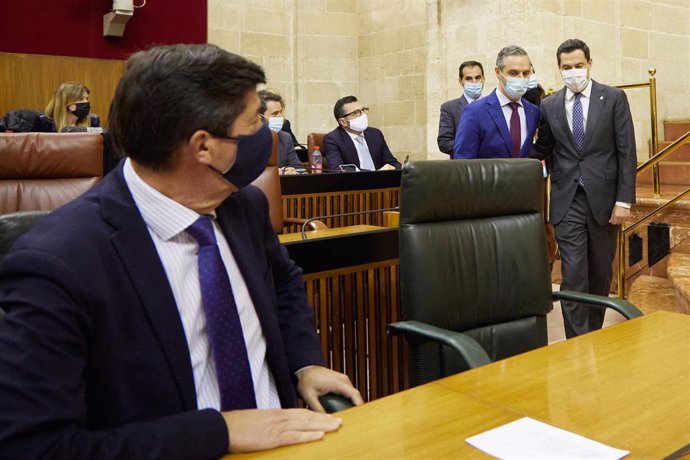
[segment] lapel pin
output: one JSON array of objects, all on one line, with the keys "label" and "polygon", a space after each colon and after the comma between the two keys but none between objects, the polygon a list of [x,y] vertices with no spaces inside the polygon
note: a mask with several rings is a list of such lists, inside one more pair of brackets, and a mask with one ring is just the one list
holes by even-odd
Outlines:
[{"label": "lapel pin", "polygon": [[600,96],[600,100],[604,100],[604,96]]}]

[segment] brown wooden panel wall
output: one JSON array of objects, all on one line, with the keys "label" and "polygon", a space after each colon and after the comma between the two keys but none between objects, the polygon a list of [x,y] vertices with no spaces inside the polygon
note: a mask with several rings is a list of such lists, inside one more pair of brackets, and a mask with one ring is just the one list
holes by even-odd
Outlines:
[{"label": "brown wooden panel wall", "polygon": [[329,367],[347,374],[361,393],[365,401],[376,399],[407,388],[407,358],[404,340],[400,337],[388,337],[386,331],[386,324],[400,320],[399,289],[399,260],[395,259],[306,275],[304,279],[308,300],[314,309],[323,352]]},{"label": "brown wooden panel wall", "polygon": [[[305,194],[289,195],[283,195],[282,199],[283,213],[283,218],[309,218],[317,216],[331,216],[337,214],[383,209],[399,206],[400,187],[365,190]],[[378,212],[344,217],[332,217],[321,219],[330,228],[361,224],[381,226],[385,226],[383,213]],[[284,226],[284,233],[293,233],[301,230],[298,225]]]},{"label": "brown wooden panel wall", "polygon": [[109,107],[117,84],[123,72],[125,61],[26,54],[0,53],[0,73],[2,80],[0,87],[0,117],[8,111],[21,108],[44,110],[57,86],[64,81],[80,81],[91,89],[90,99],[92,112],[100,116],[102,125],[106,126]]}]

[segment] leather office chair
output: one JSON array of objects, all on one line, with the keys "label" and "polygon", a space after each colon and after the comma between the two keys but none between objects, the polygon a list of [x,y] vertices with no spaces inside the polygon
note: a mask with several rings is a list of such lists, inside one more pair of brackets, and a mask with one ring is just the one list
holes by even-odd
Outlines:
[{"label": "leather office chair", "polygon": [[31,133],[0,133],[0,214],[20,211],[43,210],[52,210],[72,200],[93,186],[103,176],[103,137],[97,133],[74,133],[66,134],[29,132]]},{"label": "leather office chair", "polygon": [[315,146],[319,146],[322,156],[323,168],[328,169],[326,157],[323,146],[323,139],[326,134],[324,133],[309,133],[307,137],[308,163],[310,166],[312,163],[312,153]]},{"label": "leather office chair", "polygon": [[39,219],[48,214],[48,211],[26,211],[16,213],[0,214],[0,261],[4,258],[16,239],[31,228]]},{"label": "leather office chair", "polygon": [[503,160],[424,161],[407,164],[402,173],[399,244],[400,252],[401,308],[405,321],[389,325],[389,332],[406,334],[410,347],[410,385],[414,386],[548,344],[546,315],[552,308],[554,299],[567,299],[614,308],[629,319],[642,313],[625,300],[564,291],[552,293],[543,214],[543,184],[541,163],[528,159]]}]

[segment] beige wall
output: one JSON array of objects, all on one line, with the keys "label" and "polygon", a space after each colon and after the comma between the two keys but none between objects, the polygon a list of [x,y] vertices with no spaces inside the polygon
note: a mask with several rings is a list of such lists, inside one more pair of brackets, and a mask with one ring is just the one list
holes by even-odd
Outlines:
[{"label": "beige wall", "polygon": [[[494,72],[496,54],[503,45],[512,44],[523,46],[530,54],[542,86],[550,90],[562,87],[555,54],[557,46],[565,39],[576,37],[586,41],[591,49],[593,63],[592,78],[606,84],[615,84],[648,81],[648,67],[657,67],[659,118],[690,118],[690,86],[686,80],[684,67],[690,58],[690,3],[686,0],[529,0],[507,2],[496,0],[471,0],[461,2],[439,1],[440,9],[437,34],[441,41],[440,61],[447,64],[447,69],[441,69],[446,79],[435,82],[429,81],[429,85],[439,84],[438,91],[429,93],[448,98],[457,97],[457,66],[465,59],[478,59],[485,65],[487,76],[486,94],[496,86],[497,82]],[[648,90],[644,89],[627,90],[635,123],[639,159],[647,159],[650,131]],[[431,140],[437,117],[431,117],[428,124],[429,152],[436,146]]]},{"label": "beige wall", "polygon": [[[607,84],[647,81],[649,67],[657,67],[659,114],[661,119],[690,119],[690,86],[686,80],[687,64],[690,60],[690,0],[277,0],[209,0],[209,41],[249,57],[265,67],[269,80],[268,86],[281,92],[288,102],[287,113],[300,140],[305,141],[308,131],[324,132],[333,129],[332,106],[338,97],[354,94],[371,107],[370,122],[383,130],[392,150],[402,160],[408,152],[412,159],[447,158],[437,151],[436,140],[440,103],[459,95],[457,68],[462,61],[472,59],[482,61],[487,72],[486,94],[495,87],[494,60],[499,49],[508,44],[522,45],[530,54],[544,88],[559,89],[561,85],[554,52],[563,39],[575,37],[585,40],[592,48],[593,78]],[[639,156],[646,159],[650,132],[648,98],[645,90],[629,90],[629,96],[635,121]]]}]

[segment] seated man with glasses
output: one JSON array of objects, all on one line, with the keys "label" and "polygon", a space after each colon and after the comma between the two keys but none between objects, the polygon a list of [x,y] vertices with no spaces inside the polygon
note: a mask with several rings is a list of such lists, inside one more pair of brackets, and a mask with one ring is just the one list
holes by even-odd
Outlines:
[{"label": "seated man with glasses", "polygon": [[369,110],[360,103],[355,96],[346,96],[336,102],[334,108],[334,115],[339,125],[336,129],[326,135],[323,141],[327,164],[332,169],[337,169],[342,165],[354,165],[360,170],[372,171],[376,170],[401,169],[401,164],[392,154],[381,131],[368,126],[367,114]]}]

